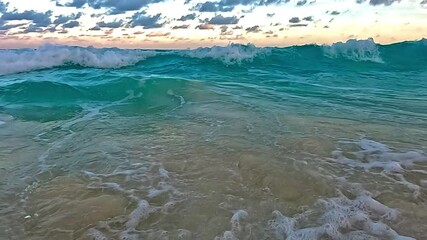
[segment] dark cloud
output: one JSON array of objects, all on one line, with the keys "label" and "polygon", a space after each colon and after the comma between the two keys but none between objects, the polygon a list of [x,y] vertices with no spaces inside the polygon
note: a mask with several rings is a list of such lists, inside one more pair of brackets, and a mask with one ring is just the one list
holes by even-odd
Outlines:
[{"label": "dark cloud", "polygon": [[201,24],[197,26],[196,25],[196,29],[205,30],[214,30],[214,28],[215,30],[214,25],[206,23],[202,24]]},{"label": "dark cloud", "polygon": [[194,20],[196,18],[196,14],[194,13],[190,14],[180,17],[182,18],[180,18],[176,20],[181,21]]},{"label": "dark cloud", "polygon": [[314,20],[312,16],[306,16],[308,17],[304,17],[303,20],[306,21],[310,21],[310,22]]},{"label": "dark cloud", "polygon": [[427,4],[427,0],[424,0],[419,4],[423,5]]},{"label": "dark cloud", "polygon": [[196,9],[201,12],[229,12],[233,10],[234,8],[234,6],[223,6],[221,2],[215,3],[217,2],[213,2],[207,1],[209,2],[200,3],[195,6],[195,10]]},{"label": "dark cloud", "polygon": [[329,15],[338,15],[341,13],[337,11],[333,11],[329,13],[331,14]]},{"label": "dark cloud", "polygon": [[263,6],[289,2],[289,0],[222,0],[218,2],[206,1],[208,2],[198,3],[195,7],[195,9],[200,11],[201,12],[227,12],[232,11],[235,7],[239,5],[248,6]]},{"label": "dark cloud", "polygon": [[297,17],[291,17],[293,18],[289,19],[289,23],[299,23],[301,20]]},{"label": "dark cloud", "polygon": [[163,26],[165,24],[163,23],[159,23],[160,17],[161,19],[161,15],[160,13],[156,15],[152,16],[150,16],[146,15],[146,12],[142,11],[143,12],[138,12],[133,15],[131,21],[130,20],[130,25],[133,27],[137,26],[141,26],[145,29],[155,28],[159,28]]},{"label": "dark cloud", "polygon": [[304,27],[308,26],[308,24],[304,24],[300,23],[298,24],[290,24],[289,27]]},{"label": "dark cloud", "polygon": [[32,21],[34,26],[37,27],[46,27],[52,23],[50,18],[52,15],[52,11],[48,11],[44,13],[38,12],[32,10],[28,11],[29,10],[22,12],[12,11],[14,12],[7,12],[3,13],[1,19],[8,21],[9,20],[27,20]]},{"label": "dark cloud", "polygon": [[87,2],[86,0],[73,0],[70,2],[68,2],[64,4],[59,3],[59,1],[56,1],[56,5],[58,6],[62,6],[73,7],[80,8],[84,6]]},{"label": "dark cloud", "polygon": [[74,21],[71,21],[62,25],[63,28],[72,28],[80,26],[80,23],[78,21],[72,20]]},{"label": "dark cloud", "polygon": [[158,2],[161,0],[73,0],[68,2],[64,4],[60,4],[58,0],[55,0],[58,6],[63,6],[81,8],[86,4],[90,7],[95,9],[108,8],[110,14],[118,14],[123,13],[127,11],[132,11],[139,10],[143,7],[148,5],[152,3]]},{"label": "dark cloud", "polygon": [[186,25],[178,25],[171,28],[175,30],[176,29],[188,29],[189,25],[188,24]]},{"label": "dark cloud", "polygon": [[302,0],[298,1],[296,5],[298,6],[302,6],[306,4],[307,2],[307,0]]},{"label": "dark cloud", "polygon": [[257,33],[261,31],[262,31],[258,25],[254,25],[256,26],[249,27],[245,29],[247,33],[253,32],[251,33]]},{"label": "dark cloud", "polygon": [[[395,2],[399,2],[402,0],[369,0],[369,4],[375,6],[379,5],[383,5],[387,6],[391,5]],[[368,0],[357,0],[355,1],[359,4],[366,2]],[[423,0],[425,1],[427,0]]]},{"label": "dark cloud", "polygon": [[9,30],[13,28],[19,27],[27,24],[6,24],[6,22],[0,19],[0,31],[5,31]]},{"label": "dark cloud", "polygon": [[8,3],[3,3],[1,0],[0,3],[0,13],[3,13],[7,11]]},{"label": "dark cloud", "polygon": [[57,17],[53,22],[53,24],[58,25],[66,23],[71,20],[75,20],[79,19],[82,15],[82,13],[80,12],[77,14],[73,14],[66,16],[68,15],[61,15],[57,16]]},{"label": "dark cloud", "polygon": [[25,29],[22,33],[30,33],[35,32],[40,33],[44,32],[44,29],[40,27],[38,27],[35,25],[29,25],[31,26],[27,26],[29,27]]},{"label": "dark cloud", "polygon": [[267,13],[267,17],[273,17],[275,14],[276,13]]},{"label": "dark cloud", "polygon": [[236,16],[230,17],[225,17],[221,15],[216,15],[216,16],[212,18],[207,22],[210,24],[217,25],[221,25],[236,24],[240,21],[239,20]]},{"label": "dark cloud", "polygon": [[123,26],[123,22],[121,19],[120,21],[106,22],[102,21],[97,23],[97,26],[100,28],[121,28],[119,27]]},{"label": "dark cloud", "polygon": [[102,29],[98,26],[95,26],[91,28],[88,30],[94,31],[98,31]]}]

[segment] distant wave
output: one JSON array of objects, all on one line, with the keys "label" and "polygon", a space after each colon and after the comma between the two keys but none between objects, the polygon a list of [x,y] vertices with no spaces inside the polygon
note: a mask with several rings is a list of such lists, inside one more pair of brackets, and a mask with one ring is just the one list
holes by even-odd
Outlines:
[{"label": "distant wave", "polygon": [[99,49],[91,47],[86,48],[55,45],[44,45],[36,49],[2,50],[0,53],[0,75],[4,75],[9,74],[57,67],[69,64],[85,67],[106,68],[118,68],[133,65],[146,58],[155,55],[154,51],[131,50],[113,49]]},{"label": "distant wave", "polygon": [[379,63],[384,63],[383,59],[381,58],[379,49],[377,45],[372,38],[365,40],[358,40],[352,39],[345,42],[338,42],[333,44],[329,46],[323,46],[325,56],[332,58],[340,58],[340,57],[351,60],[356,61],[369,61]]},{"label": "distant wave", "polygon": [[[231,44],[227,46],[217,46],[183,50],[154,51],[144,50],[125,50],[116,48],[102,49],[91,47],[78,47],[55,45],[44,45],[36,49],[0,50],[0,75],[4,75],[65,66],[74,66],[97,68],[119,68],[131,66],[155,57],[163,57],[162,61],[165,61],[164,56],[172,58],[183,58],[188,62],[188,58],[213,60],[221,62],[226,65],[241,64],[297,64],[289,60],[301,57],[307,61],[321,61],[329,59],[343,59],[358,62],[388,63],[393,62],[400,65],[402,61],[410,61],[413,66],[426,61],[427,47],[427,40],[423,39],[419,41],[405,42],[389,45],[378,45],[372,39],[358,40],[353,39],[346,42],[338,42],[331,45],[311,45],[280,48],[267,47],[261,48],[251,44],[244,45],[240,44]],[[402,54],[408,59],[402,60]]]},{"label": "distant wave", "polygon": [[252,44],[245,45],[237,44],[231,44],[224,47],[218,46],[199,48],[192,50],[187,50],[181,51],[182,55],[194,58],[200,58],[198,59],[209,58],[219,60],[226,64],[232,64],[246,62],[250,62],[254,60],[254,58],[267,55],[267,54],[271,53],[271,48],[259,48]]}]

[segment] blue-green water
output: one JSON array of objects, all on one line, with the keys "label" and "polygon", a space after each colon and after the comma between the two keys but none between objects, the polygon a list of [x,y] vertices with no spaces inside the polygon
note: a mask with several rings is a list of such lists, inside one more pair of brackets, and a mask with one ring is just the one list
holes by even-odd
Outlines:
[{"label": "blue-green water", "polygon": [[312,45],[281,48],[258,48],[252,45],[237,45],[189,50],[130,50],[85,48],[47,45],[36,49],[0,50],[0,238],[11,239],[329,239],[407,239],[403,236],[423,239],[427,234],[427,43],[423,40],[380,46],[369,39],[323,46]]}]

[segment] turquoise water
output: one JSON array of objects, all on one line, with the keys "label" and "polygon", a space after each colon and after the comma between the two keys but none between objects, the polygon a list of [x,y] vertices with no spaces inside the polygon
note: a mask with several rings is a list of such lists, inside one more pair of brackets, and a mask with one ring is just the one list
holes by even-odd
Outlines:
[{"label": "turquoise water", "polygon": [[188,50],[130,50],[85,48],[47,45],[36,49],[0,50],[0,238],[11,239],[359,239],[423,239],[427,234],[427,42],[423,40],[380,46],[369,39],[323,46],[312,45],[281,48],[258,48],[252,45],[236,45]]}]

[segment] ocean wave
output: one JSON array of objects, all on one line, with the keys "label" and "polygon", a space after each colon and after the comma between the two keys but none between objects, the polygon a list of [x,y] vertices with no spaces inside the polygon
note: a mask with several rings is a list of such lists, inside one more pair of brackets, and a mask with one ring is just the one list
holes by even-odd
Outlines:
[{"label": "ocean wave", "polygon": [[370,38],[365,40],[361,40],[351,39],[345,42],[338,42],[331,45],[330,46],[326,45],[323,46],[323,51],[325,56],[331,58],[343,58],[354,61],[367,61],[379,63],[384,63],[383,59],[381,58],[379,49],[377,45],[372,38]]},{"label": "ocean wave", "polygon": [[[404,42],[388,45],[378,45],[372,38],[364,40],[351,40],[320,46],[316,45],[294,46],[281,48],[257,47],[252,44],[230,44],[226,46],[217,46],[183,50],[141,50],[137,49],[129,50],[114,48],[105,49],[90,47],[85,48],[59,45],[44,45],[35,49],[0,50],[0,76],[5,75],[64,66],[73,66],[96,68],[119,68],[133,66],[143,61],[149,67],[152,63],[151,59],[158,59],[153,63],[165,62],[171,59],[178,60],[191,65],[200,63],[191,60],[203,59],[216,61],[226,65],[238,65],[246,67],[242,64],[281,65],[311,65],[312,61],[319,62],[323,59],[336,60],[344,59],[355,62],[372,63],[381,63],[388,66],[398,67],[408,61],[412,61],[407,67],[418,67],[424,64],[427,59],[425,53],[427,53],[427,39],[409,42]],[[260,58],[264,61],[256,61]]]},{"label": "ocean wave", "polygon": [[76,65],[84,67],[107,68],[118,68],[133,65],[147,58],[156,55],[155,51],[130,50],[112,49],[99,49],[91,47],[86,48],[57,45],[44,45],[38,48],[34,49],[6,50],[2,50],[0,56],[0,75],[4,75],[22,72],[45,69],[67,65],[67,64]]},{"label": "ocean wave", "polygon": [[184,56],[201,59],[208,58],[218,60],[228,65],[233,64],[239,64],[243,62],[252,62],[255,58],[260,56],[264,56],[272,52],[270,48],[259,48],[252,44],[243,45],[241,44],[231,44],[225,47],[219,46],[207,47],[199,48],[192,50],[185,50],[180,53]]}]

